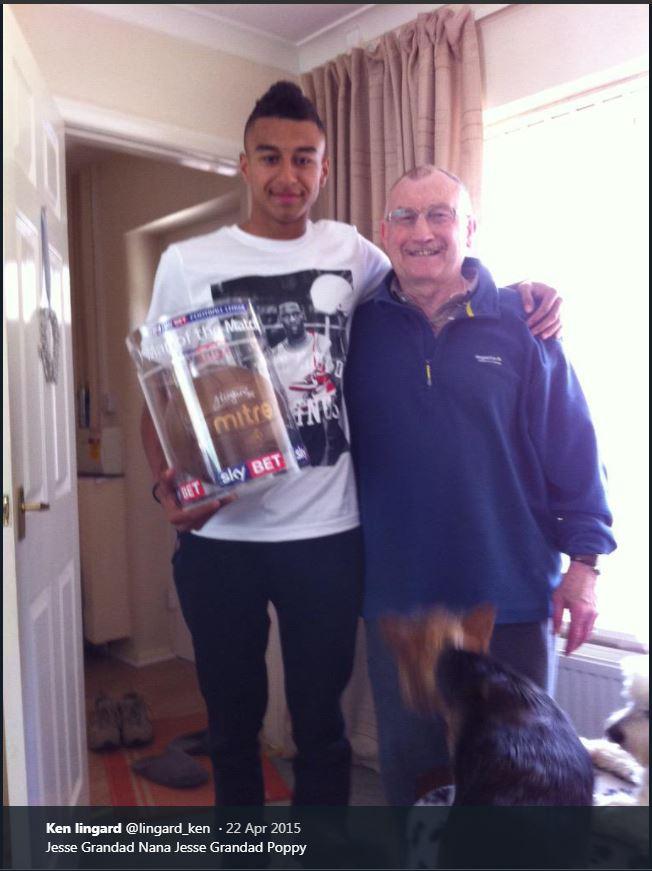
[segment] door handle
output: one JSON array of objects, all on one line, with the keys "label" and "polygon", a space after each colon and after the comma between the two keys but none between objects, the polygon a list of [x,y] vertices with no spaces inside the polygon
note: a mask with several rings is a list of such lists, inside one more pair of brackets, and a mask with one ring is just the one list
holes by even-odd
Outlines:
[{"label": "door handle", "polygon": [[50,506],[49,503],[38,502],[40,503],[25,503],[21,504],[21,511],[25,512],[30,511],[44,511],[49,510]]},{"label": "door handle", "polygon": [[39,512],[46,511],[50,509],[49,503],[41,502],[33,502],[25,503],[24,490],[22,485],[18,488],[16,501],[19,508],[18,514],[17,531],[18,540],[25,539],[26,532],[25,514],[29,511]]}]

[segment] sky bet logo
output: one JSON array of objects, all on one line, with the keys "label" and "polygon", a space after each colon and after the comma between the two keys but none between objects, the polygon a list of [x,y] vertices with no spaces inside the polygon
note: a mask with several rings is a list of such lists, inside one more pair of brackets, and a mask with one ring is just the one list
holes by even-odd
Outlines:
[{"label": "sky bet logo", "polygon": [[219,474],[219,481],[222,486],[227,486],[232,484],[241,483],[247,480],[257,478],[286,469],[286,464],[282,453],[275,452],[250,460],[243,464],[222,470]]}]

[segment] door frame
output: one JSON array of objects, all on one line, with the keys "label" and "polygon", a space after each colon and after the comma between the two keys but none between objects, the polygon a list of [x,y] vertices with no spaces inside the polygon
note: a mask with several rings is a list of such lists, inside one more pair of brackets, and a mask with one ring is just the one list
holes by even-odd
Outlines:
[{"label": "door frame", "polygon": [[233,176],[239,173],[239,155],[242,149],[240,142],[115,111],[54,95],[53,99],[64,122],[65,136],[91,144],[106,146],[118,151],[174,162],[188,167]]}]

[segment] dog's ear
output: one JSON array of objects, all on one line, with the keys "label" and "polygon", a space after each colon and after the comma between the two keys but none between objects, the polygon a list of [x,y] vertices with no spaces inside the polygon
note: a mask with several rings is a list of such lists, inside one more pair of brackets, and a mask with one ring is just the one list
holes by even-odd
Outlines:
[{"label": "dog's ear", "polygon": [[385,615],[379,619],[379,626],[381,635],[388,646],[395,653],[399,653],[403,648],[408,635],[409,623],[405,617],[398,615]]},{"label": "dog's ear", "polygon": [[495,621],[496,613],[496,609],[493,605],[486,603],[476,607],[462,618],[462,623],[465,635],[474,640],[479,646],[479,651],[484,653],[488,652]]}]

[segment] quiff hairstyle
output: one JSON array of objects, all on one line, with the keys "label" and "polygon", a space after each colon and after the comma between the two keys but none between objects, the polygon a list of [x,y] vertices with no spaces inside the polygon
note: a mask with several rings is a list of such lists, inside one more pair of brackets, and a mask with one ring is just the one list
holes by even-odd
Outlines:
[{"label": "quiff hairstyle", "polygon": [[325,128],[313,103],[306,97],[298,86],[293,82],[281,80],[272,85],[268,90],[256,103],[245,125],[244,132],[245,141],[250,129],[258,118],[277,118],[302,121],[312,121],[325,136]]}]

